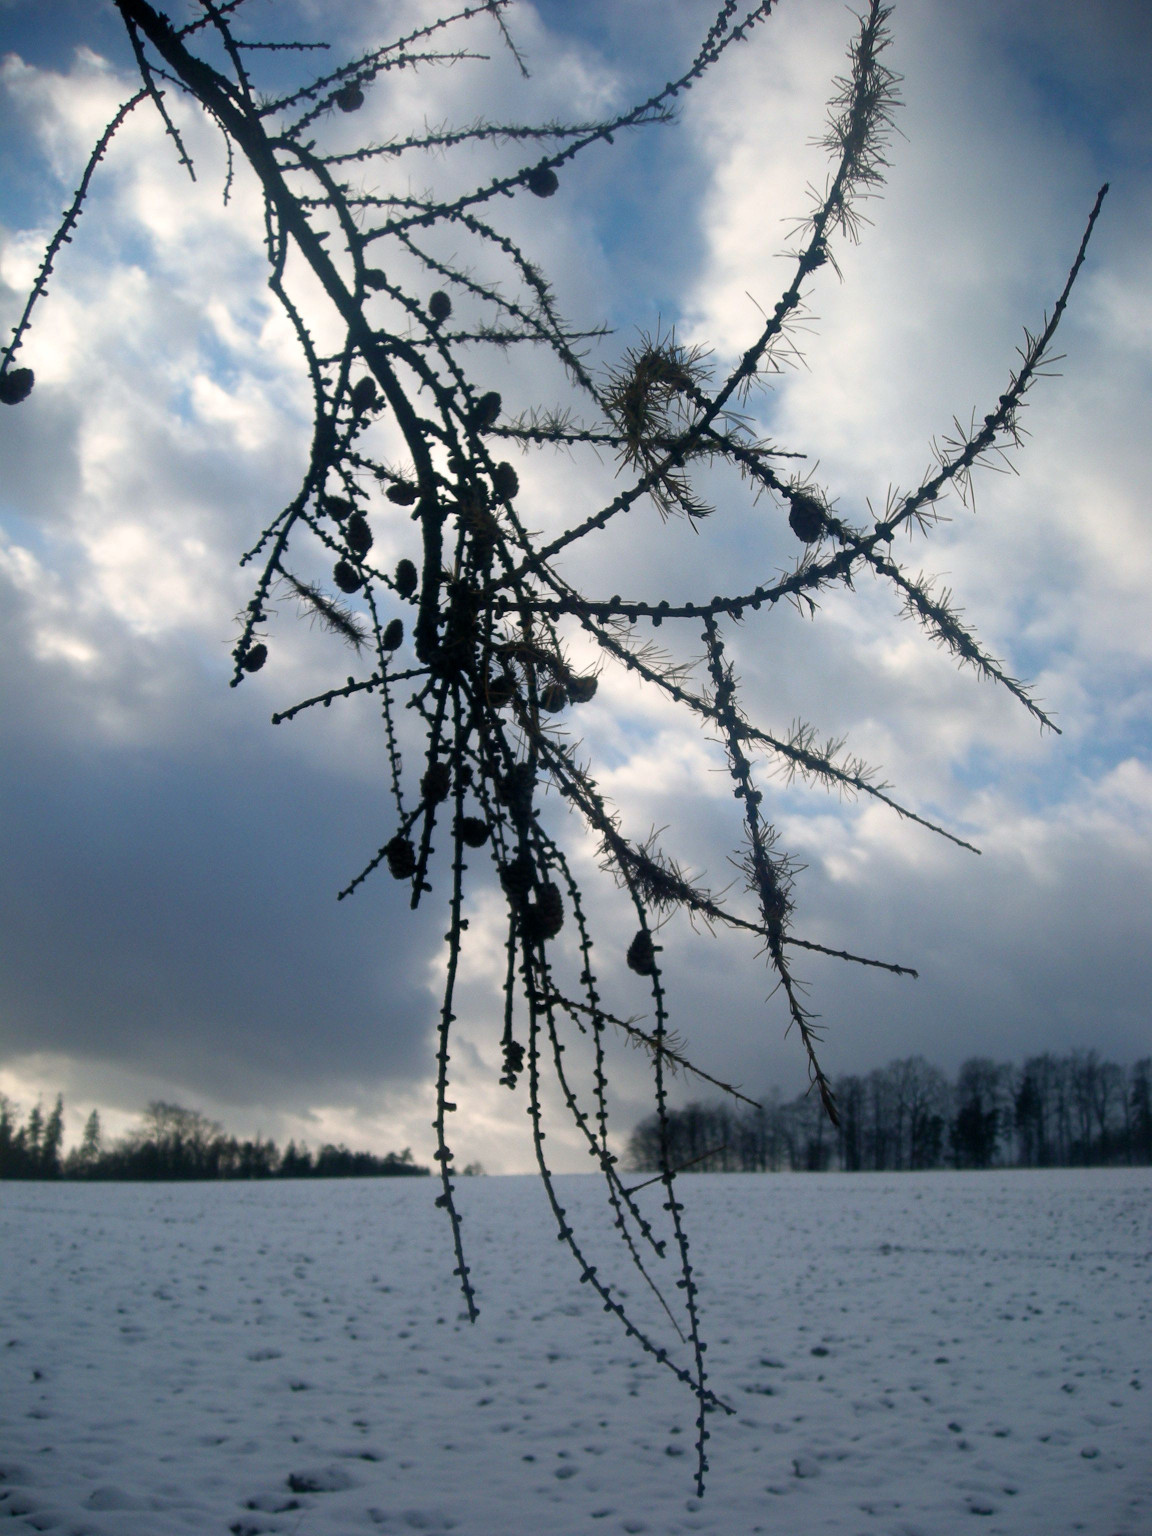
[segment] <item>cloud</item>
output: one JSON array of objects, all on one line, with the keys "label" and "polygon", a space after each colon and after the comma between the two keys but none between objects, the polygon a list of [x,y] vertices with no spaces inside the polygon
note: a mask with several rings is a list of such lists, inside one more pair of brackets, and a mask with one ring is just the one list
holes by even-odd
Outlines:
[{"label": "cloud", "polygon": [[[142,659],[137,647],[126,658],[126,675],[96,677],[70,657],[32,660],[5,687],[4,713],[11,727],[4,758],[3,890],[4,928],[2,1047],[5,1056],[51,1049],[115,1060],[184,1082],[224,1102],[243,1102],[264,1092],[298,1102],[313,1091],[419,1075],[427,1026],[421,989],[404,969],[390,966],[387,934],[404,922],[393,888],[384,885],[345,908],[333,898],[364,856],[363,828],[382,808],[362,783],[273,752],[263,721],[168,644]],[[131,713],[131,732],[98,727],[117,712]],[[76,722],[78,694],[103,695],[86,701],[96,720]],[[428,923],[404,924],[410,946]]]},{"label": "cloud", "polygon": [[[377,1138],[430,1155],[429,1079],[444,917],[438,902],[412,917],[385,874],[338,906],[332,896],[393,832],[379,722],[363,699],[267,731],[270,712],[342,680],[355,663],[280,599],[267,669],[230,693],[227,651],[251,584],[234,562],[293,491],[307,452],[307,390],[294,339],[264,290],[259,200],[242,171],[224,208],[219,137],[172,97],[202,175],[190,184],[148,107],[139,109],[112,153],[26,349],[39,381],[27,405],[0,418],[4,805],[0,892],[8,942],[0,962],[0,1057],[9,1091],[68,1086],[122,1112],[135,1094],[192,1099],[243,1131]],[[893,60],[907,81],[889,183],[858,248],[838,250],[846,281],[814,284],[805,356],[746,409],[857,517],[918,478],[950,417],[995,403],[1020,335],[1058,291],[1099,179],[1117,181],[1064,328],[1065,376],[1037,389],[1018,479],[984,475],[976,504],[903,556],[941,575],[993,651],[1036,682],[1066,734],[1044,737],[1010,699],[933,649],[872,581],[827,597],[814,623],[785,608],[730,629],[728,643],[754,717],[783,735],[801,717],[880,765],[906,803],[984,846],[980,860],[877,807],[770,780],[765,807],[801,861],[797,932],[820,942],[920,966],[916,983],[813,958],[799,968],[828,1027],[827,1064],[835,1073],[918,1051],[950,1068],[975,1051],[1005,1057],[1088,1044],[1122,1057],[1139,1053],[1147,977],[1140,914],[1147,910],[1149,661],[1145,602],[1152,549],[1144,508],[1149,190],[1138,112],[1140,8],[1109,4],[1087,39],[1078,8],[910,3],[899,11]],[[514,198],[499,214],[548,274],[573,321],[662,323],[716,347],[717,368],[747,344],[787,280],[778,252],[824,162],[808,149],[851,24],[839,4],[786,9],[690,95],[679,128],[647,130],[585,156],[547,205]],[[702,29],[688,0],[654,10],[644,4],[518,7],[515,31],[536,72],[527,85],[492,37],[492,63],[390,77],[372,89],[362,118],[323,131],[386,135],[407,123],[596,113],[664,82]],[[565,717],[633,836],[663,827],[662,843],[719,889],[732,885],[741,829],[716,742],[611,668],[593,702]],[[700,534],[641,505],[571,557],[569,574],[598,593],[699,598],[765,579],[797,554],[781,511],[718,472],[707,479],[717,512]],[[802,1086],[803,1064],[754,943],[694,935],[680,918],[663,931],[676,1024],[709,1070],[749,1085]],[[0,301],[11,316],[92,138],[131,87],[128,72],[82,51],[66,65],[5,64],[6,107],[49,189],[27,210],[0,203]],[[497,897],[477,896],[461,985],[457,1152],[499,1169],[529,1166],[521,1103],[498,1086],[502,938]],[[550,800],[548,811],[587,883],[606,987],[623,1015],[651,1011],[651,997],[622,963],[634,920],[598,875],[593,842]],[[615,493],[616,464],[544,453],[517,460],[531,527],[564,527]],[[563,397],[563,381],[541,357],[484,362],[484,380],[515,404]],[[488,148],[413,161],[412,184],[462,185],[522,153]],[[648,1110],[649,1065],[616,1040],[621,1125]],[[411,524],[383,520],[373,521],[382,558],[411,553]],[[651,635],[681,661],[700,654],[696,629],[667,625]],[[575,1134],[553,1134],[557,1166],[585,1166]],[[303,292],[306,321],[325,336],[321,297]],[[635,337],[626,327],[598,356],[613,357]]]}]

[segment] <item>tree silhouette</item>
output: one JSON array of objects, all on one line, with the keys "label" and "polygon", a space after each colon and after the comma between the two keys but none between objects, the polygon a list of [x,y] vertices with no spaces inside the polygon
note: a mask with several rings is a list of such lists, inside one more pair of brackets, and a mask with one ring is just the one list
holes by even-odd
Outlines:
[{"label": "tree silhouette", "polygon": [[816,1101],[805,1093],[786,1103],[768,1094],[762,1103],[733,1108],[727,1102],[695,1103],[644,1118],[632,1131],[626,1149],[627,1166],[635,1172],[659,1171],[665,1152],[683,1172],[813,1171],[830,1167],[845,1172],[1007,1167],[1061,1167],[1147,1164],[1152,1158],[1148,1134],[1152,1064],[1147,1057],[1127,1067],[1076,1050],[1065,1057],[1046,1056],[1028,1059],[1021,1067],[969,1057],[952,1082],[920,1056],[894,1061],[864,1077],[845,1075],[833,1080],[840,1124],[833,1140]]},{"label": "tree silhouette", "polygon": [[99,1159],[102,1149],[102,1130],[98,1111],[94,1108],[86,1119],[81,1145],[78,1152],[78,1160],[81,1166],[89,1166]]},{"label": "tree silhouette", "polygon": [[[357,654],[360,673],[278,713],[275,722],[363,693],[378,700],[395,819],[388,838],[342,896],[381,866],[410,889],[412,908],[441,891],[447,907],[447,954],[439,1016],[436,1125],[441,1190],[469,1315],[477,1315],[452,1184],[450,1065],[468,888],[498,881],[506,907],[502,1083],[525,1084],[536,1157],[561,1236],[608,1312],[697,1395],[697,1482],[703,1489],[706,1409],[722,1406],[706,1384],[697,1299],[666,1127],[669,1074],[694,1070],[672,1035],[658,937],[673,910],[743,935],[772,971],[827,1117],[837,1116],[793,958],[806,951],[911,975],[909,967],[808,941],[794,929],[795,868],[764,808],[766,770],[870,798],[966,848],[965,841],[900,803],[869,768],[802,722],[784,730],[749,719],[727,643],[733,625],[768,620],[782,602],[814,614],[818,595],[869,571],[891,585],[906,612],[960,661],[1009,690],[1042,726],[1052,724],[1025,687],[985,650],[942,593],[896,560],[896,534],[931,531],[946,493],[967,497],[973,471],[1019,445],[1024,397],[1043,371],[1104,194],[1101,190],[1066,283],[985,416],[941,439],[921,485],[889,493],[862,523],[841,515],[832,492],[790,467],[800,457],[756,435],[741,413],[751,389],[786,359],[812,278],[837,269],[836,244],[858,238],[860,201],[880,186],[899,83],[885,61],[889,6],[870,0],[831,100],[824,140],[830,173],[795,235],[790,280],[731,368],[664,332],[640,336],[612,363],[589,361],[603,331],[569,327],[540,268],[499,223],[503,199],[550,199],[575,157],[625,131],[669,121],[683,94],[766,21],[773,4],[722,4],[683,73],[628,110],[596,122],[529,125],[483,121],[340,149],[330,132],[396,73],[467,57],[457,38],[486,26],[519,58],[500,0],[467,5],[314,76],[306,68],[317,45],[243,36],[244,0],[196,0],[194,19],[179,24],[144,0],[116,0],[142,77],[98,141],[0,363],[0,401],[18,405],[33,390],[33,370],[15,362],[49,275],[74,231],[95,172],[128,115],[150,103],[189,176],[196,170],[165,97],[174,88],[200,107],[262,187],[269,285],[296,333],[315,402],[307,467],[297,492],[243,558],[257,572],[234,652],[234,686],[268,662],[274,599],[287,593]],[[673,848],[624,827],[563,724],[594,697],[604,667],[618,668],[678,707],[716,739],[739,812],[739,890],[721,894],[684,872]],[[606,1042],[622,1033],[651,1057],[659,1164],[685,1315],[685,1361],[649,1337],[586,1258],[550,1176],[544,1148],[543,1079],[550,1076],[603,1175],[614,1220],[640,1272],[666,1249],[621,1179],[610,1144]],[[708,533],[702,470],[735,474],[785,519],[799,549],[790,570],[676,604],[656,592],[633,598],[593,590],[576,574],[579,555],[601,530],[648,505]],[[560,796],[597,843],[605,873],[632,903],[626,964],[650,992],[651,1028],[609,1003],[570,850],[541,805],[546,788]],[[561,531],[539,536],[508,453],[545,447],[617,456],[621,488]],[[569,395],[511,416],[490,380],[496,361],[520,347],[541,348],[563,366]],[[417,152],[499,148],[505,168],[465,192],[414,192],[405,167]],[[389,571],[375,564],[373,523],[388,517],[407,530],[411,550]],[[678,624],[701,637],[698,664],[679,664],[656,645],[656,629]],[[257,73],[271,59],[303,66],[293,86],[262,93]],[[341,340],[322,345],[315,320],[317,283]],[[317,546],[327,554],[329,581],[301,574]],[[398,460],[383,457],[381,419],[404,443]],[[564,1052],[579,1041],[589,1049],[586,1076]],[[599,657],[592,667],[571,660],[582,645]]]}]

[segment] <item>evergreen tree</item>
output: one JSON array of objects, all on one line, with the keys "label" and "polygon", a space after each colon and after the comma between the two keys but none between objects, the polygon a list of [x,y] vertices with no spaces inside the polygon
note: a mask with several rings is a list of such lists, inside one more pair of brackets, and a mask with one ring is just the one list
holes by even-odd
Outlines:
[{"label": "evergreen tree", "polygon": [[39,1160],[39,1172],[42,1177],[53,1178],[59,1177],[61,1170],[61,1155],[64,1131],[63,1118],[63,1095],[58,1094],[44,1127]]},{"label": "evergreen tree", "polygon": [[298,1149],[294,1140],[290,1140],[279,1164],[278,1172],[281,1177],[292,1178],[306,1177],[313,1172],[313,1162],[311,1153],[306,1146]]},{"label": "evergreen tree", "polygon": [[1000,1119],[999,1089],[1003,1072],[988,1058],[971,1058],[961,1066],[956,1088],[957,1108],[951,1124],[951,1138],[953,1159],[957,1168],[987,1168],[995,1159],[999,1139]]},{"label": "evergreen tree", "polygon": [[31,1168],[38,1170],[40,1166],[42,1144],[44,1129],[44,1118],[41,1106],[38,1101],[29,1114],[24,1131],[24,1143]]},{"label": "evergreen tree", "polygon": [[11,1101],[4,1094],[0,1093],[0,1178],[10,1178],[19,1176],[22,1172],[23,1154],[22,1131],[17,1122]]}]

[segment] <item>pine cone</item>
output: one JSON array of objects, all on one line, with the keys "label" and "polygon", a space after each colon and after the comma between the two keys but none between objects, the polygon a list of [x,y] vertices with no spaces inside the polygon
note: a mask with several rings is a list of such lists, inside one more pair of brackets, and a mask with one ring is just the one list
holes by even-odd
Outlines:
[{"label": "pine cone", "polygon": [[516,691],[516,686],[513,678],[507,673],[502,673],[489,680],[487,692],[487,701],[492,708],[499,709],[504,707],[514,698]]},{"label": "pine cone", "polygon": [[515,818],[519,820],[526,817],[530,813],[535,785],[535,775],[530,763],[516,763],[508,774],[499,777],[496,785],[498,798],[511,809]]},{"label": "pine cone", "polygon": [[587,702],[595,695],[598,685],[598,678],[594,674],[585,676],[571,676],[568,681],[567,688],[568,695],[572,703],[577,704]]},{"label": "pine cone", "polygon": [[526,854],[520,853],[501,869],[500,880],[507,894],[517,903],[522,902],[530,890],[534,879],[534,867],[530,857]]},{"label": "pine cone", "polygon": [[501,396],[494,390],[479,396],[468,418],[470,427],[477,432],[485,431],[495,423],[501,413],[502,405]]},{"label": "pine cone", "polygon": [[362,559],[373,545],[373,535],[363,513],[355,512],[347,520],[344,530],[345,541],[352,554]]},{"label": "pine cone", "polygon": [[9,370],[0,374],[0,403],[11,405],[21,403],[30,394],[34,384],[34,373],[30,368],[22,367]]},{"label": "pine cone", "polygon": [[826,521],[826,509],[817,498],[805,492],[799,492],[792,495],[789,516],[789,524],[795,535],[805,544],[817,542],[824,532]]},{"label": "pine cone", "polygon": [[457,825],[457,829],[462,840],[466,845],[472,848],[479,848],[484,846],[489,836],[489,829],[487,823],[478,817],[465,816],[460,819]]},{"label": "pine cone", "polygon": [[417,862],[414,847],[410,840],[398,832],[385,847],[385,855],[391,875],[398,880],[409,879],[416,872]]},{"label": "pine cone", "polygon": [[342,559],[335,566],[333,572],[333,580],[342,592],[350,595],[360,590],[363,585],[363,579],[349,562]]},{"label": "pine cone", "polygon": [[561,893],[556,883],[548,882],[540,887],[536,902],[527,904],[523,915],[524,933],[532,941],[554,938],[561,931],[564,920],[564,911]]},{"label": "pine cone", "polygon": [[421,789],[424,800],[429,805],[441,802],[447,798],[451,785],[451,772],[448,764],[435,759],[429,765],[421,781]]},{"label": "pine cone", "polygon": [[360,415],[372,408],[377,402],[377,389],[375,381],[369,374],[358,380],[350,395],[350,403],[355,414]]},{"label": "pine cone", "polygon": [[538,165],[528,172],[523,179],[528,190],[538,197],[543,198],[551,197],[558,190],[559,182],[555,170],[545,165]]},{"label": "pine cone", "polygon": [[493,466],[492,481],[494,495],[497,500],[503,502],[511,501],[519,492],[519,481],[517,473],[512,464],[502,461]]},{"label": "pine cone", "polygon": [[652,975],[655,971],[655,951],[650,932],[646,929],[640,929],[636,934],[627,952],[627,965],[638,975]]}]

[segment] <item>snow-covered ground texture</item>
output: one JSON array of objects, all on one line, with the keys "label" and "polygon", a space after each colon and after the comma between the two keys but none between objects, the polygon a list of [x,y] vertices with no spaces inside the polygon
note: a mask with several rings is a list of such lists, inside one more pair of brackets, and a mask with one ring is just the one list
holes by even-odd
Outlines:
[{"label": "snow-covered ground texture", "polygon": [[[699,1176],[680,1180],[699,1275],[712,1383],[737,1414],[713,1414],[706,1496],[693,1495],[693,1400],[681,1385],[630,1342],[578,1277],[531,1178],[464,1179],[458,1187],[482,1313],[476,1326],[461,1322],[447,1231],[431,1180],[169,1186],[9,1184],[0,1189],[0,1510],[2,1530],[125,1536],[459,1532],[463,1536],[581,1536],[625,1532],[779,1533],[783,1536],[950,1536],[967,1531],[1032,1536],[1152,1534],[1152,1170],[921,1175]],[[603,1227],[595,1178],[557,1180],[574,1226]],[[657,1328],[661,1314],[643,1284],[619,1264],[614,1270],[639,1318]],[[605,1274],[614,1266],[607,1232],[590,1253]],[[658,1212],[663,1197],[656,1186],[637,1197]]]}]

